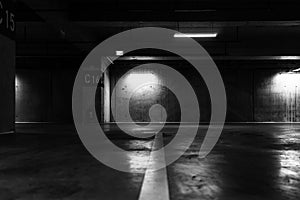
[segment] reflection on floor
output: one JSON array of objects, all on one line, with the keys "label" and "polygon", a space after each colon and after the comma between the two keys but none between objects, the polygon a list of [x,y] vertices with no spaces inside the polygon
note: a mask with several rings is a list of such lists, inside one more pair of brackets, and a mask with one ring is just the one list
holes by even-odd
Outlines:
[{"label": "reflection on floor", "polygon": [[[0,199],[104,199],[129,199],[138,200],[153,143],[153,138],[141,140],[123,136],[115,126],[105,126],[112,141],[119,146],[128,151],[128,161],[132,173],[124,173],[108,168],[93,158],[82,145],[74,129],[63,127],[37,127],[33,125],[29,127],[21,126],[17,129],[18,135],[0,135]],[[167,168],[168,187],[170,199],[174,200],[185,199],[235,199],[239,200],[248,199],[295,199],[299,199],[300,193],[300,125],[238,125],[226,126],[218,143],[208,157],[200,160],[197,155],[203,136],[199,134],[187,152],[179,159]],[[164,128],[164,142],[168,142],[178,127],[174,125]],[[204,133],[208,126],[200,126],[200,133]],[[140,129],[142,133],[152,131]]]}]

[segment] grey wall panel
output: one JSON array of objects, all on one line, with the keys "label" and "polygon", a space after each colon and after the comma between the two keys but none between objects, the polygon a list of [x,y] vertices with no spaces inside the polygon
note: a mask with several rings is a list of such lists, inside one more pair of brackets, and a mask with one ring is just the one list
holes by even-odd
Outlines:
[{"label": "grey wall panel", "polygon": [[14,131],[14,125],[15,95],[15,41],[12,40],[5,36],[0,35],[0,89],[1,93],[0,104],[0,133]]},{"label": "grey wall panel", "polygon": [[43,70],[25,70],[19,71],[19,69],[16,78],[18,85],[16,91],[16,122],[45,122],[49,120],[49,116],[51,111],[51,104],[50,87],[51,89],[50,81],[51,75],[49,71]]},{"label": "grey wall panel", "polygon": [[286,122],[299,122],[300,120],[300,74],[296,74],[280,73],[280,70],[260,70],[255,72],[255,94],[254,92],[255,100],[255,121],[263,121]]},{"label": "grey wall panel", "polygon": [[[284,73],[280,76],[280,72],[284,72],[288,68],[300,66],[293,62],[283,63],[279,61],[248,61],[236,62],[221,62],[217,63],[224,81],[227,95],[227,116],[226,120],[229,122],[267,122],[271,121],[276,122],[300,122],[300,74],[291,75]],[[71,68],[62,70],[57,68],[47,70],[37,69],[28,69],[18,70],[17,76],[21,84],[17,89],[17,121],[69,122],[72,122],[71,97],[74,79],[76,74],[76,70]],[[170,91],[163,89],[161,93],[154,96],[147,100],[146,96],[151,93],[137,93],[131,101],[131,114],[135,121],[148,121],[148,109],[154,102],[162,104],[166,109],[168,113],[168,121],[173,122],[178,121],[180,114],[178,106]],[[198,98],[200,109],[201,122],[208,122],[210,118],[210,97],[204,82],[199,77],[194,70],[185,64],[177,61],[167,62],[164,61],[166,65],[172,66],[185,76],[190,82]],[[133,67],[140,65],[143,62],[124,61],[120,61],[111,66],[104,82],[104,92],[99,93],[102,95],[106,94],[105,98],[101,97],[105,102],[100,101],[102,110],[109,111],[108,104],[109,96],[117,81]],[[114,121],[112,115],[100,113],[100,116],[105,117],[105,122]],[[122,109],[121,98],[120,101],[112,102],[112,106]],[[119,88],[119,92],[125,91],[126,82]],[[163,77],[160,81],[162,82],[166,81],[167,77]],[[103,109],[104,104],[107,107]]]},{"label": "grey wall panel", "polygon": [[47,70],[27,69],[17,70],[17,76],[18,85],[16,95],[16,122],[71,122],[72,120],[72,93],[73,85],[76,73],[76,70]]}]

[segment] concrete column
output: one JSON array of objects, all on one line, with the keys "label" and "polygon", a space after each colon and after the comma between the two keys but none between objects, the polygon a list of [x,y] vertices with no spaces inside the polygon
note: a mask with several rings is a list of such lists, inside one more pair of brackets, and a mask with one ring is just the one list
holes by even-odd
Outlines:
[{"label": "concrete column", "polygon": [[[100,106],[104,109],[100,112],[102,112],[103,120],[104,123],[109,123],[110,121],[110,83],[109,68],[108,68],[104,71],[103,76],[103,94],[102,92],[103,97],[103,101],[101,102],[103,105],[104,106]],[[105,66],[108,65],[107,60],[107,58],[103,57],[101,62],[102,68],[103,70]]]},{"label": "concrete column", "polygon": [[0,89],[1,93],[0,102],[0,134],[10,133],[14,133],[15,111],[15,50],[15,41],[14,39],[16,22],[15,24],[15,16],[13,6],[13,2],[10,0],[0,0]]}]

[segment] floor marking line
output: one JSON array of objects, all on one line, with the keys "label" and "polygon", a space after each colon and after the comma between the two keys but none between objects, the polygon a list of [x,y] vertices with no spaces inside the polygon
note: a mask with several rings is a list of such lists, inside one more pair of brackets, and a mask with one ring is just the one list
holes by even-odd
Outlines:
[{"label": "floor marking line", "polygon": [[[139,200],[169,200],[169,191],[166,168],[165,168],[155,171],[153,169],[160,164],[165,164],[165,155],[164,151],[159,152],[155,151],[151,151],[150,156],[149,162],[148,163],[148,167],[146,171],[141,190],[139,197]],[[153,150],[159,149],[163,147],[163,138],[162,133],[158,133],[155,137],[152,149]]]}]

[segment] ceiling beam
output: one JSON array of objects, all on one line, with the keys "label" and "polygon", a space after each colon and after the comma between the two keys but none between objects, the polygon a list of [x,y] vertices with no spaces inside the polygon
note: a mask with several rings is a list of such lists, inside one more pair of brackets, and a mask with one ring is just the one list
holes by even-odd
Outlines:
[{"label": "ceiling beam", "polygon": [[117,3],[114,1],[103,1],[75,2],[70,4],[69,11],[70,20],[75,21],[267,21],[274,20],[278,21],[295,20],[300,20],[300,1],[290,0],[267,1],[263,0],[259,1],[247,0],[239,1],[235,0],[206,1],[166,1],[162,0],[157,2],[149,1],[144,2],[138,1],[121,2]]},{"label": "ceiling beam", "polygon": [[[57,10],[61,10],[66,9],[67,4],[62,2],[66,2],[65,1],[53,0],[42,0],[44,1],[36,0],[23,0],[24,5],[25,4],[34,11],[38,15],[43,19],[43,21],[60,33],[61,37],[67,41],[75,41],[73,40],[88,41],[95,40],[95,38],[91,32],[87,32],[84,28],[70,22],[68,18],[68,16],[66,12],[57,12]],[[80,46],[76,46],[77,48],[81,50],[82,46],[78,45]]]}]

